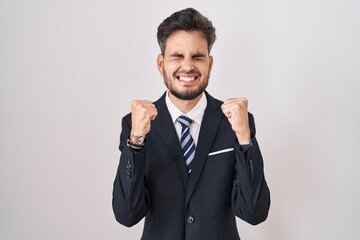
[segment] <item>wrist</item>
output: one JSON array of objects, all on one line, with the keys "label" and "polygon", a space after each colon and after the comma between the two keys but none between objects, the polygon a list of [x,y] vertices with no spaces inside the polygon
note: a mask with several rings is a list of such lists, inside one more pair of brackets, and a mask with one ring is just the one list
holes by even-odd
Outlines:
[{"label": "wrist", "polygon": [[238,139],[239,144],[243,145],[250,144],[251,136],[250,130],[242,132],[239,133],[236,133],[237,141]]},{"label": "wrist", "polygon": [[145,138],[145,134],[143,134],[131,133],[129,139],[132,143],[137,144],[144,144]]},{"label": "wrist", "polygon": [[129,138],[127,141],[127,146],[132,149],[135,150],[139,151],[141,150],[145,147],[145,143],[135,143]]}]

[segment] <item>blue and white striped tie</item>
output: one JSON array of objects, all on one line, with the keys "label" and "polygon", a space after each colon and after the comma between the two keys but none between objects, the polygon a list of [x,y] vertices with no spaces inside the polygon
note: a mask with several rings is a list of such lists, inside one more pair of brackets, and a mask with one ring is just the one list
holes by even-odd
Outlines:
[{"label": "blue and white striped tie", "polygon": [[190,125],[193,121],[193,120],[184,115],[181,115],[178,119],[178,121],[181,125],[182,129],[181,133],[181,137],[180,141],[186,165],[188,169],[188,173],[190,173],[192,168],[192,160],[194,159],[195,153],[195,143],[190,133]]}]

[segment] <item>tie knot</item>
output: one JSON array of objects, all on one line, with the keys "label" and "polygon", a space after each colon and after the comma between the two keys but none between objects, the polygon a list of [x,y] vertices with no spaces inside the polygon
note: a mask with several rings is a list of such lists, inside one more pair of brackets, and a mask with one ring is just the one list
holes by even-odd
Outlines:
[{"label": "tie knot", "polygon": [[184,115],[182,115],[178,118],[178,122],[179,121],[181,125],[189,127],[190,125],[193,121],[192,119]]}]

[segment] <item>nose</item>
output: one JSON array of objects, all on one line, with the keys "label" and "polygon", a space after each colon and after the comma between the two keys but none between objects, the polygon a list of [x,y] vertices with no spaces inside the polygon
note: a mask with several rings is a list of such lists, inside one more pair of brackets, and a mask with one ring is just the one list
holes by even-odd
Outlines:
[{"label": "nose", "polygon": [[195,67],[192,59],[190,58],[185,58],[183,62],[182,67],[184,70],[189,71],[193,70]]}]

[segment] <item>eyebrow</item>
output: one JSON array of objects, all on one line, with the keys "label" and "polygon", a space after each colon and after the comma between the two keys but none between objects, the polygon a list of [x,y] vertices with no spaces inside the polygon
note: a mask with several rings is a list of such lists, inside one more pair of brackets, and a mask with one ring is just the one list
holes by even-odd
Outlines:
[{"label": "eyebrow", "polygon": [[[193,58],[201,58],[205,57],[205,54],[198,52],[195,53],[190,56]],[[176,52],[172,54],[171,53],[170,57],[174,57],[178,58],[180,57],[184,57],[184,54],[180,53],[176,53]]]},{"label": "eyebrow", "polygon": [[174,53],[170,55],[170,57],[174,57],[178,58],[179,57],[183,57],[184,55],[185,54],[178,53]]},{"label": "eyebrow", "polygon": [[191,56],[194,58],[201,58],[205,57],[205,55],[201,53],[196,53]]}]

